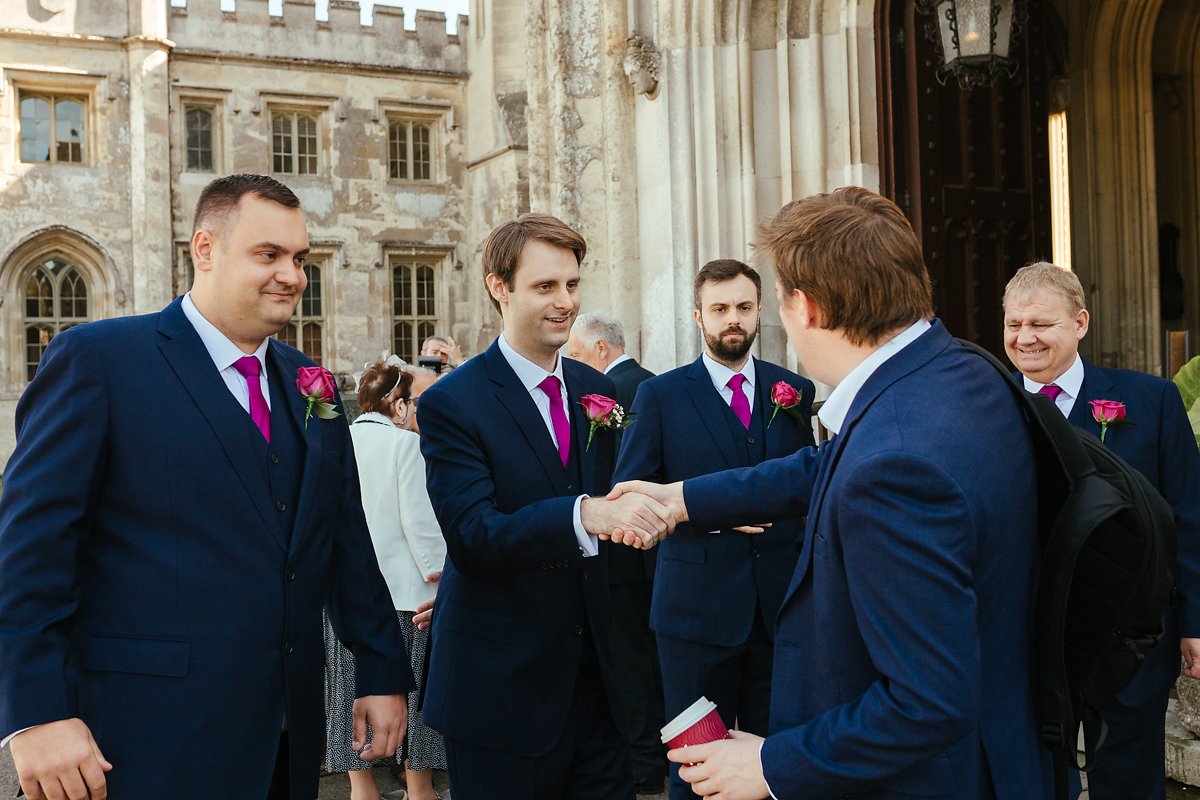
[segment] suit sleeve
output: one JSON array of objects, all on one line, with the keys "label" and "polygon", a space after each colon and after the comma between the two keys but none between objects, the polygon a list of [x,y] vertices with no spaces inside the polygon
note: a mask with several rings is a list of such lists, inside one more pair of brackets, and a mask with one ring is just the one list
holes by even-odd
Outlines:
[{"label": "suit sleeve", "polygon": [[414,439],[411,448],[406,444],[400,455],[398,467],[398,493],[401,530],[414,561],[419,567],[423,576],[442,570],[446,554],[445,542],[426,489],[424,460]]},{"label": "suit sleeve", "polygon": [[707,475],[685,481],[683,487],[685,503],[690,523],[699,530],[724,529],[802,516],[807,513],[821,461],[828,448],[818,449],[810,446],[802,448],[791,455],[765,461],[753,467],[733,469]]},{"label": "suit sleeve", "polygon": [[837,548],[844,564],[852,611],[878,677],[857,698],[828,710],[803,725],[768,736],[760,753],[766,779],[778,799],[836,796],[883,781],[938,754],[969,734],[978,725],[981,666],[978,650],[977,606],[972,584],[976,529],[971,508],[959,486],[933,463],[908,454],[892,453],[869,458],[857,465],[839,465],[846,473],[837,506],[820,512],[836,515],[837,542],[818,534],[814,543],[814,558],[821,548]]},{"label": "suit sleeve", "polygon": [[337,636],[352,652],[355,658],[356,696],[401,694],[416,689],[409,657],[388,589],[380,570],[362,506],[360,482],[348,425],[339,401],[338,407],[344,417],[334,421],[340,426],[343,439],[340,497],[332,541],[331,582],[327,607],[331,623]]},{"label": "suit sleeve", "polygon": [[1158,447],[1159,455],[1160,492],[1173,509],[1177,528],[1178,566],[1175,582],[1178,592],[1178,616],[1181,636],[1191,638],[1200,637],[1200,451],[1196,448],[1191,426],[1178,389],[1171,381],[1164,384]]},{"label": "suit sleeve", "polygon": [[446,542],[448,556],[458,571],[471,577],[542,569],[555,562],[564,562],[581,569],[585,563],[574,530],[575,496],[554,497],[531,503],[509,514],[498,509],[492,464],[474,427],[475,421],[454,395],[435,386],[422,395],[420,413],[421,449],[425,458],[428,493]]},{"label": "suit sleeve", "polygon": [[37,724],[78,716],[75,698],[75,676],[68,658],[68,634],[78,601],[76,586],[82,548],[90,533],[100,488],[105,479],[109,431],[110,399],[103,368],[103,354],[91,351],[89,338],[69,330],[55,337],[45,352],[37,374],[20,399],[16,413],[17,445],[6,469],[0,504],[0,737]]},{"label": "suit sleeve", "polygon": [[660,407],[652,385],[644,381],[637,389],[630,412],[633,416],[633,423],[623,431],[619,455],[614,473],[614,484],[631,480],[641,480],[653,482],[662,482],[664,473],[662,458],[662,423]]}]

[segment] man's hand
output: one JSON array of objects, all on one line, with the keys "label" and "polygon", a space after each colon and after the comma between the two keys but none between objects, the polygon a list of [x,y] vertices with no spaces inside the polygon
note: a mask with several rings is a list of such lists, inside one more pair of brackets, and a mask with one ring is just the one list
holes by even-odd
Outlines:
[{"label": "man's hand", "polygon": [[[352,718],[353,722],[351,747],[363,762],[393,756],[402,743],[406,731],[408,707],[405,694],[367,696],[356,699],[353,704]],[[367,727],[369,723],[371,730],[371,741],[367,743]]]},{"label": "man's hand", "polygon": [[613,499],[588,497],[582,501],[580,512],[581,521],[585,530],[600,537],[642,549],[653,547],[675,528],[676,520],[667,507],[645,494],[630,493]]},{"label": "man's hand", "polygon": [[759,752],[763,737],[737,731],[729,731],[734,739],[675,749],[668,752],[668,760],[681,764],[679,774],[681,779],[691,784],[692,792],[709,800],[762,800],[771,796],[764,777]]},{"label": "man's hand", "polygon": [[1184,664],[1184,668],[1181,673],[1190,678],[1200,678],[1200,638],[1182,638],[1180,642],[1180,648]]},{"label": "man's hand", "polygon": [[683,482],[677,482],[670,484],[657,484],[645,481],[625,481],[614,486],[607,497],[611,501],[631,493],[641,494],[651,498],[667,508],[675,519],[676,523],[685,522],[689,519],[684,501],[683,488]]},{"label": "man's hand", "polygon": [[433,602],[435,598],[431,597],[423,603],[417,607],[416,613],[413,617],[413,624],[417,626],[417,630],[424,631],[429,630],[429,626],[433,623]]},{"label": "man's hand", "polygon": [[93,800],[105,800],[107,793],[105,774],[114,767],[103,756],[85,723],[78,717],[38,725],[14,736],[9,745],[22,790],[30,800],[61,800],[65,798],[86,798],[90,796]]}]

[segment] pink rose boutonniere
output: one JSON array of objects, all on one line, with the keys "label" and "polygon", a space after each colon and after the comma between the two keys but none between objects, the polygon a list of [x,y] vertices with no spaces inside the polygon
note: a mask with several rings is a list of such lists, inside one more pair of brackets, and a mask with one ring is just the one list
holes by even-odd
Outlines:
[{"label": "pink rose boutonniere", "polygon": [[590,444],[597,429],[619,430],[629,426],[633,423],[633,415],[627,413],[614,399],[598,394],[590,394],[582,397],[580,403],[589,422],[589,430],[587,442],[585,446],[585,452],[590,448]]},{"label": "pink rose boutonniere", "polygon": [[774,408],[767,427],[769,428],[779,411],[782,410],[802,422],[803,420],[798,408],[801,397],[797,389],[784,381],[778,381],[771,388],[771,401]]},{"label": "pink rose boutonniere", "polygon": [[1118,424],[1132,424],[1126,418],[1126,404],[1110,400],[1098,399],[1090,401],[1093,417],[1100,426],[1100,441],[1104,442],[1107,431],[1110,426]]},{"label": "pink rose boutonniere", "polygon": [[307,404],[304,421],[306,430],[309,419],[313,414],[322,419],[332,419],[340,416],[333,403],[336,389],[334,378],[329,371],[321,367],[300,367],[297,372],[296,387]]}]

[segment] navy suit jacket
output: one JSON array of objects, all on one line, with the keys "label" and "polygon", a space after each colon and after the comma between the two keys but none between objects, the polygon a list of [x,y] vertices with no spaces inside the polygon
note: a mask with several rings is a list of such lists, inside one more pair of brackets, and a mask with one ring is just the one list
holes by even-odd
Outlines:
[{"label": "navy suit jacket", "polygon": [[624,716],[613,674],[609,630],[609,588],[604,553],[585,559],[573,531],[573,508],[580,493],[603,497],[610,488],[615,446],[613,431],[599,430],[585,453],[588,425],[579,401],[586,394],[614,395],[613,382],[580,362],[563,358],[563,373],[569,398],[572,449],[580,458],[581,485],[564,466],[536,405],[508,363],[496,342],[488,350],[439,380],[421,396],[420,419],[429,493],[449,551],[433,617],[432,653],[424,705],[424,720],[447,737],[523,756],[538,756],[550,751],[565,728],[589,627],[614,719],[619,727]]},{"label": "navy suit jacket", "polygon": [[[608,562],[610,585],[625,583],[644,583],[653,579],[655,562],[657,554],[655,550],[639,550],[606,542],[601,546],[609,551]],[[644,380],[654,377],[653,373],[643,367],[634,359],[629,359],[610,369],[606,374],[613,382],[616,392],[614,399],[627,411],[631,410],[637,389]],[[622,431],[617,438],[617,442],[621,440]]]},{"label": "navy suit jacket", "polygon": [[8,465],[0,508],[0,733],[73,716],[84,719],[114,770],[108,775],[109,795],[130,800],[162,800],[186,786],[189,796],[260,799],[267,794],[282,729],[289,731],[292,799],[314,797],[324,740],[322,607],[327,603],[335,627],[356,656],[359,695],[397,693],[413,689],[411,669],[362,513],[357,474],[346,419],[301,421],[305,405],[294,385],[297,369],[314,363],[299,352],[272,339],[267,356],[274,422],[290,426],[302,457],[293,527],[286,531],[268,480],[265,442],[256,447],[257,431],[224,382],[177,300],[160,313],[89,323],[56,335],[17,408],[17,447]]},{"label": "navy suit jacket", "polygon": [[691,519],[705,527],[798,514],[811,507],[802,552],[777,621],[770,730],[760,753],[768,785],[780,800],[853,794],[861,798],[939,797],[975,800],[990,780],[999,800],[1030,800],[1049,796],[1045,760],[1037,735],[1032,699],[1031,616],[1039,554],[1034,504],[1035,490],[1030,437],[1010,390],[992,366],[955,343],[936,319],[932,328],[880,366],[857,393],[838,436],[825,445],[748,469],[686,481],[684,494]]},{"label": "navy suit jacket", "polygon": [[1099,367],[1084,361],[1084,383],[1068,418],[1076,426],[1099,437],[1100,427],[1091,414],[1090,401],[1100,399],[1124,402],[1129,423],[1110,426],[1105,436],[1105,444],[1144,475],[1173,508],[1178,534],[1178,557],[1175,606],[1165,619],[1166,633],[1128,687],[1117,698],[1127,705],[1139,705],[1156,698],[1161,700],[1180,673],[1179,636],[1200,637],[1200,457],[1180,393],[1173,382],[1139,372]]},{"label": "navy suit jacket", "polygon": [[[683,640],[726,646],[740,645],[750,634],[756,607],[760,608],[769,632],[794,568],[803,531],[802,517],[780,518],[762,534],[750,535],[730,530],[714,531],[685,523],[659,545],[650,621],[656,633]],[[615,479],[669,483],[758,462],[748,457],[746,443],[737,438],[729,421],[733,413],[715,388],[701,357],[694,362],[646,381],[639,387],[632,410],[636,422],[625,431]],[[786,456],[814,443],[809,421],[814,393],[814,383],[777,365],[754,359],[756,376],[753,413],[765,430],[765,458]],[[801,421],[781,411],[767,428],[774,407],[770,400],[771,388],[779,380],[791,384],[800,394]],[[752,516],[738,520],[736,525],[766,521]]]}]

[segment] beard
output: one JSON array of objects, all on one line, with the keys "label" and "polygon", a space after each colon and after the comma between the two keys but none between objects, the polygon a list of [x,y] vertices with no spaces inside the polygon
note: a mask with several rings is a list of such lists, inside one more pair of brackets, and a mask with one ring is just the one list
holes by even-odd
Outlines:
[{"label": "beard", "polygon": [[[705,329],[704,336],[707,347],[716,359],[723,363],[735,363],[742,360],[750,350],[755,340],[757,333],[757,329],[749,333],[739,326],[734,328],[728,328],[715,335],[711,334]],[[731,341],[724,338],[731,333],[739,333],[744,336],[740,342]]]}]

